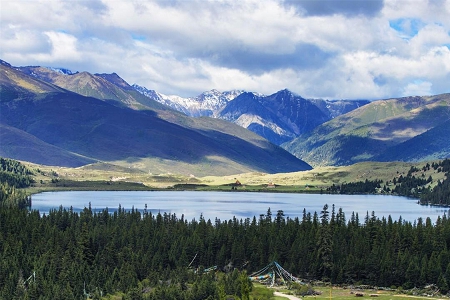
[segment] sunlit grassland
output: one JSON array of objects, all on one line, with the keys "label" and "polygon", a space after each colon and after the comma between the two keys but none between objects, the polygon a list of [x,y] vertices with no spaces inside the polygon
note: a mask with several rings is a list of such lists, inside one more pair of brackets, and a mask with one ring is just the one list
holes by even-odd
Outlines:
[{"label": "sunlit grassland", "polygon": [[[319,295],[297,296],[299,298],[313,300],[329,300],[333,299],[344,300],[367,299],[392,300],[400,300],[423,299],[444,299],[441,297],[437,297],[422,295],[412,295],[407,291],[403,291],[396,289],[379,289],[375,288],[359,289],[352,289],[351,287],[323,286],[318,287],[314,285],[313,289],[319,293]],[[283,288],[275,288],[273,289],[287,295],[293,295],[293,291]],[[275,297],[275,299],[288,299],[283,297]]]},{"label": "sunlit grassland", "polygon": [[[38,165],[26,163],[29,168],[34,170],[36,182],[30,191],[35,192],[50,190],[62,190],[66,189],[81,190],[135,190],[158,189],[197,190],[218,190],[229,191],[237,179],[241,184],[237,190],[244,191],[256,191],[317,193],[334,184],[337,185],[345,183],[379,179],[383,180],[384,184],[391,185],[394,178],[406,175],[411,166],[415,166],[421,169],[426,163],[414,163],[392,162],[385,163],[373,162],[362,162],[350,166],[334,167],[318,167],[312,170],[299,172],[271,174],[258,172],[253,172],[222,176],[213,176],[197,177],[193,175],[182,175],[170,172],[153,173],[145,172],[136,168],[129,168],[106,163],[90,165],[78,168],[69,168]],[[444,179],[444,174],[437,172],[431,168],[430,170],[417,172],[416,176],[432,177],[434,185],[439,179]]]},{"label": "sunlit grassland", "polygon": [[[330,287],[329,285],[321,286],[313,286],[314,291],[318,292],[318,295],[295,296],[293,290],[288,289],[284,286],[278,286],[272,287],[258,283],[253,283],[253,287],[250,296],[250,300],[264,299],[281,300],[285,300],[288,298],[281,296],[275,296],[273,292],[279,292],[285,295],[293,295],[299,299],[316,300],[330,300],[334,299],[339,300],[373,299],[382,300],[401,300],[426,299],[437,300],[448,299],[448,297],[431,296],[423,295],[413,295],[406,291],[395,289],[385,289],[369,288],[365,289],[348,287],[340,287],[336,286]],[[119,300],[126,296],[122,293],[117,293],[113,295],[107,295],[102,297],[103,300]],[[233,299],[231,295],[228,299]]]}]

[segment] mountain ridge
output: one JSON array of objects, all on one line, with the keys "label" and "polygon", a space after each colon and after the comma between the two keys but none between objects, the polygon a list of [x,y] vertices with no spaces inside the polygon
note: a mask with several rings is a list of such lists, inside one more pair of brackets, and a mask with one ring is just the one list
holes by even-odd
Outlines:
[{"label": "mountain ridge", "polygon": [[[196,97],[186,98],[175,96],[167,96],[137,85],[133,85],[138,91],[149,97],[174,109],[193,117],[208,116],[227,120],[250,130],[262,136],[277,145],[292,139],[337,116],[369,103],[369,100],[339,100],[305,99],[285,89],[270,95],[265,95],[253,92],[239,90],[220,92],[216,90],[207,91]],[[244,100],[243,97],[252,97],[252,101]],[[290,103],[283,103],[286,99],[290,99]],[[291,110],[291,116],[286,115]],[[279,112],[283,109],[283,114]],[[302,105],[298,106],[300,101]]]},{"label": "mountain ridge", "polygon": [[[63,72],[59,69],[31,66],[16,68],[26,73],[82,95],[95,97],[101,99],[120,102],[134,109],[145,109],[149,107],[154,109],[163,110],[170,108],[192,117],[200,117],[204,116],[222,119],[235,123],[260,135],[275,144],[279,145],[292,139],[324,122],[358,107],[370,102],[366,100],[337,100],[305,99],[285,89],[270,95],[265,95],[258,93],[239,90],[234,90],[221,92],[215,89],[206,91],[195,97],[182,97],[175,95],[166,95],[136,84],[130,85],[115,73],[109,74],[90,74],[86,72],[72,72],[67,69]],[[240,95],[251,93],[255,96],[253,103],[246,102],[246,108],[242,104],[238,106],[233,103]],[[110,84],[114,85],[101,89],[97,87]],[[240,110],[252,110],[252,113],[244,113]],[[277,111],[284,109],[282,115]],[[81,78],[90,76],[90,80]],[[287,116],[291,110],[291,115]]]},{"label": "mountain ridge", "polygon": [[[0,152],[14,155],[13,147],[26,147],[32,139],[36,138],[34,145],[38,144],[53,149],[62,149],[60,154],[71,153],[91,161],[107,161],[123,166],[131,166],[156,173],[165,171],[166,167],[187,174],[215,174],[218,169],[223,174],[234,174],[242,172],[255,171],[274,173],[285,171],[298,171],[312,168],[281,148],[274,145],[245,129],[223,121],[209,118],[191,118],[165,107],[161,110],[146,106],[142,109],[137,109],[122,99],[101,99],[85,96],[59,87],[2,64],[0,70],[2,77],[0,88],[1,99],[0,106],[2,135],[7,129],[16,128],[8,131],[10,143],[1,143]],[[107,81],[96,75],[77,73],[75,79],[94,79],[96,83]],[[35,163],[44,163],[41,158],[35,156]],[[110,84],[105,83],[102,87],[111,88]],[[38,89],[42,84],[47,90]],[[20,78],[15,81],[9,78]],[[13,89],[17,93],[9,93]]]}]

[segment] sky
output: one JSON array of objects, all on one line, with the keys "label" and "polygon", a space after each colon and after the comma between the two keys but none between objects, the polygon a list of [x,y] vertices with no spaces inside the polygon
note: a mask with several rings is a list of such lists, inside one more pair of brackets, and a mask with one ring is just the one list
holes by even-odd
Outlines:
[{"label": "sky", "polygon": [[164,94],[191,98],[211,89],[226,91],[235,89],[256,92],[269,95],[286,88],[295,93],[306,98],[343,99],[382,99],[394,97],[432,95],[450,92],[450,0],[213,0],[89,0],[0,0],[0,58],[15,66],[33,65],[68,68],[73,71],[87,71],[93,73],[116,73],[130,84],[137,84]]}]

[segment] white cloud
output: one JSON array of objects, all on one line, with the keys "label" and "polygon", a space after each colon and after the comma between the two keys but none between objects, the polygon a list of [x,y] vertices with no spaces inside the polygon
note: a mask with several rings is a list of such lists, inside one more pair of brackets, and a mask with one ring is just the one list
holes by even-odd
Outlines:
[{"label": "white cloud", "polygon": [[77,71],[102,72],[116,72],[131,84],[137,83],[165,94],[177,94],[183,96],[194,96],[203,91],[215,88],[220,90],[239,89],[268,93],[287,88],[305,97],[350,98],[381,98],[401,96],[407,93],[448,93],[448,81],[450,77],[450,0],[423,1],[409,0],[359,1],[345,1],[339,7],[331,0],[307,1],[273,0],[217,1],[192,0],[188,1],[127,1],[123,0],[107,1],[53,1],[2,0],[0,38],[0,57],[14,65],[42,65],[71,68]]},{"label": "white cloud", "polygon": [[431,91],[432,83],[423,81],[413,81],[415,82],[408,83],[403,92],[403,96],[418,95],[431,95]]},{"label": "white cloud", "polygon": [[47,58],[41,58],[43,59],[47,59],[50,61],[68,61],[66,60],[78,61],[81,59],[81,55],[77,50],[77,38],[71,35],[61,32],[49,31],[45,33],[48,37],[52,46],[51,51]]},{"label": "white cloud", "polygon": [[14,25],[9,25],[8,28],[2,28],[0,32],[3,42],[5,46],[9,51],[24,55],[24,54],[46,52],[50,50],[51,46],[48,39],[43,32],[40,32],[30,29],[21,30],[21,29]]}]

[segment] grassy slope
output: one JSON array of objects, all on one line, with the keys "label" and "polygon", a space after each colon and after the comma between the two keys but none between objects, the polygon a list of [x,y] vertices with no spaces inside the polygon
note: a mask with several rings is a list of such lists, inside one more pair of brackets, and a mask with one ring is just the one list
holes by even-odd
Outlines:
[{"label": "grassy slope", "polygon": [[0,140],[2,144],[0,148],[0,156],[5,157],[15,157],[16,159],[25,161],[38,160],[45,164],[50,164],[55,163],[62,166],[72,167],[76,167],[94,162],[95,160],[75,154],[44,142],[36,137],[16,128],[5,125],[0,123]]},{"label": "grassy slope", "polygon": [[409,97],[405,98],[375,101],[349,113],[338,117],[318,127],[312,132],[289,143],[284,144],[283,147],[300,158],[315,166],[334,165],[344,165],[371,159],[389,148],[421,134],[426,131],[433,128],[448,119],[450,114],[450,94],[444,94],[430,97]]},{"label": "grassy slope", "polygon": [[[343,167],[320,167],[309,171],[272,174],[254,172],[223,176],[207,176],[203,177],[187,176],[169,172],[153,173],[143,172],[134,168],[123,167],[106,163],[98,163],[76,168],[68,168],[40,165],[23,162],[29,168],[35,170],[39,169],[42,173],[37,173],[37,189],[54,189],[51,183],[52,179],[79,181],[104,181],[141,183],[151,188],[165,188],[180,184],[190,184],[195,185],[200,184],[209,186],[199,189],[218,189],[229,190],[229,184],[234,183],[237,179],[244,185],[242,189],[251,190],[287,191],[306,192],[317,192],[321,189],[336,184],[368,180],[382,179],[385,183],[401,174],[405,176],[413,164],[420,168],[426,163],[418,163],[414,164],[399,162],[380,163],[376,162],[365,162]],[[431,175],[435,182],[445,175],[431,170],[425,173],[426,178]],[[267,189],[268,183],[273,183],[278,186],[274,189]],[[57,177],[51,176],[55,171],[58,175]],[[122,186],[126,189],[134,188]],[[41,179],[44,184],[40,186]]]},{"label": "grassy slope", "polygon": [[419,161],[423,159],[430,160],[442,159],[450,157],[450,120],[445,122],[413,138],[393,147],[392,147],[380,155],[376,157],[376,160],[384,161],[395,160]]}]

